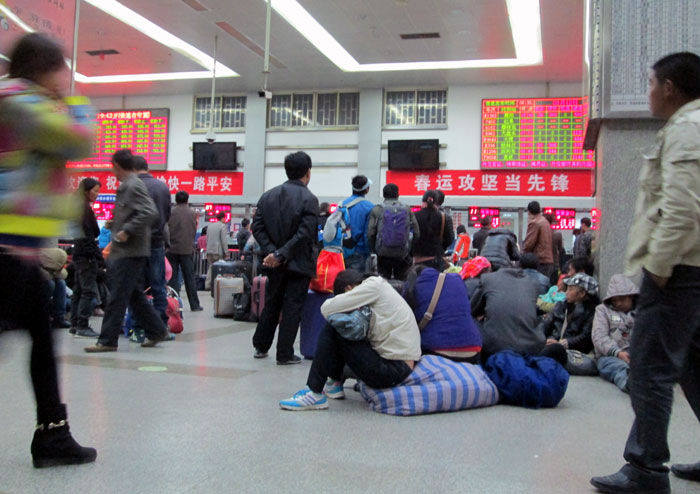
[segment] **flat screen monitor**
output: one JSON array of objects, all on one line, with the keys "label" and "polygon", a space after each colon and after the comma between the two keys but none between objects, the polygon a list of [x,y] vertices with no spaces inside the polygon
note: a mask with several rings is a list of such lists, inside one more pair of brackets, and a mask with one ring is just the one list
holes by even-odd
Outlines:
[{"label": "flat screen monitor", "polygon": [[388,140],[388,166],[389,170],[434,170],[439,169],[439,141],[436,139],[427,139],[423,140]]},{"label": "flat screen monitor", "polygon": [[236,149],[236,142],[217,142],[213,143],[203,142],[195,142],[193,145],[193,166],[194,170],[209,170],[214,171],[233,170],[237,170]]}]

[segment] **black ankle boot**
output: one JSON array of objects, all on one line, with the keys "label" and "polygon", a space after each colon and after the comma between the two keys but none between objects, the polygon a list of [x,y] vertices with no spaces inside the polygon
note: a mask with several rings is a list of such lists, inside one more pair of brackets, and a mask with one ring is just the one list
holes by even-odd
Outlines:
[{"label": "black ankle boot", "polygon": [[36,428],[31,446],[34,467],[39,468],[63,465],[81,464],[95,461],[97,454],[95,448],[82,447],[71,436],[67,418],[65,404],[56,408],[37,411],[38,417],[38,424]]}]

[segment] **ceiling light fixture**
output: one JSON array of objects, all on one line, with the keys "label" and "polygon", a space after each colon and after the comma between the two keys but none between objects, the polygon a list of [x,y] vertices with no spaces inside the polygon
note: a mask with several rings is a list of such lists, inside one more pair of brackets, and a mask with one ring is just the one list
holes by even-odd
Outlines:
[{"label": "ceiling light fixture", "polygon": [[[115,0],[83,0],[88,3],[139,31],[151,38],[204,67],[207,71],[198,71],[120,75],[94,76],[89,76],[76,72],[75,77],[76,82],[91,84],[102,83],[137,82],[173,80],[208,79],[212,77],[215,62],[213,58],[181,39],[177,37],[130,9]],[[0,12],[2,12],[26,32],[34,32],[35,30],[25,23],[7,7],[0,2]],[[216,62],[216,77],[235,77],[240,75],[220,62]],[[70,62],[68,58],[67,62],[70,67]]]},{"label": "ceiling light fixture", "polygon": [[441,61],[400,63],[383,63],[361,64],[320,24],[295,0],[272,0],[272,7],[303,36],[330,60],[342,70],[348,72],[393,71],[424,70],[510,67],[538,65],[543,62],[541,36],[540,8],[539,0],[506,0],[510,25],[517,58]]}]

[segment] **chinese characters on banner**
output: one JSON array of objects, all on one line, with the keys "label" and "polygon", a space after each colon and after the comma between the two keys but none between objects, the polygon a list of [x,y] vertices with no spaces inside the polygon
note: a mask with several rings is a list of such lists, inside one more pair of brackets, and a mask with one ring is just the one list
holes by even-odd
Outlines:
[{"label": "chinese characters on banner", "polygon": [[446,170],[426,172],[405,172],[387,171],[386,182],[398,184],[401,195],[419,196],[429,189],[439,189],[451,196],[561,196],[592,197],[594,190],[594,176],[592,171],[576,170],[567,171],[545,170],[538,171],[522,170],[495,171],[483,170]]},{"label": "chinese characters on banner", "polygon": [[[36,31],[46,34],[61,43],[65,53],[69,56],[72,52],[74,28],[74,23],[76,0],[0,0],[0,4],[5,6],[22,21]],[[0,22],[0,54],[7,56],[17,40],[27,32],[0,11],[0,16],[4,22]],[[0,64],[0,75],[4,74],[5,64]]]},{"label": "chinese characters on banner", "polygon": [[[151,171],[152,176],[167,185],[172,195],[181,190],[193,195],[209,195],[234,196],[243,194],[243,172],[215,172],[185,171],[165,172]],[[102,171],[75,173],[70,174],[70,185],[72,189],[77,189],[82,179],[89,177],[97,179],[101,184],[100,192],[104,194],[116,193],[119,183],[114,175],[110,172]]]}]

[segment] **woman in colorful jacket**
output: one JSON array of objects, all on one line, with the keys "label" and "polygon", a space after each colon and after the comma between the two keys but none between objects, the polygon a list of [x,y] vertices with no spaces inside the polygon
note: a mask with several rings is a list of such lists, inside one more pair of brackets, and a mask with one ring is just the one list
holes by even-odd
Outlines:
[{"label": "woman in colorful jacket", "polygon": [[77,216],[78,209],[67,189],[66,160],[88,156],[92,148],[92,122],[85,99],[70,99],[67,106],[60,97],[66,68],[62,50],[48,38],[39,34],[29,34],[20,39],[12,52],[8,80],[0,82],[0,313],[4,319],[29,330],[33,341],[31,356],[31,375],[37,406],[38,423],[31,446],[34,467],[93,462],[96,457],[96,449],[81,447],[70,435],[65,406],[60,399],[52,337],[50,329],[49,294],[41,288],[44,282],[37,263],[39,249],[47,239],[66,234],[66,221]]}]

